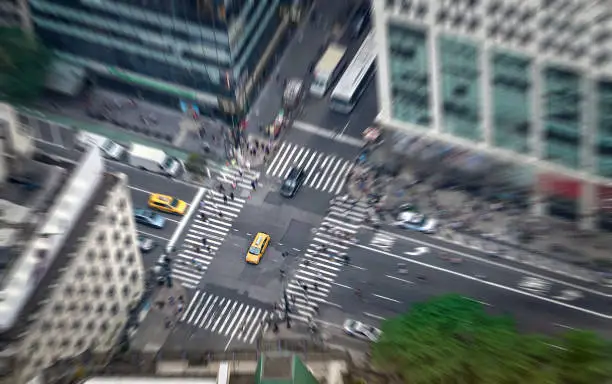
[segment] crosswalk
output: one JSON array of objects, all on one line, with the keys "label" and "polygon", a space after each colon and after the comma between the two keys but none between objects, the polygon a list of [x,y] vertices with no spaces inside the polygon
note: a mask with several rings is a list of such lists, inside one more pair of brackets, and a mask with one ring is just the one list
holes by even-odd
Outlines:
[{"label": "crosswalk", "polygon": [[292,167],[296,166],[301,167],[306,171],[306,178],[304,182],[305,186],[318,190],[335,194],[340,194],[345,183],[346,176],[353,169],[353,163],[337,156],[325,154],[311,149],[287,142],[283,142],[265,171],[267,175],[274,177],[283,178],[287,177]]},{"label": "crosswalk", "polygon": [[251,182],[260,178],[260,172],[230,165],[222,165],[212,164],[209,166],[213,179],[221,183],[234,184],[239,188],[252,189]]},{"label": "crosswalk", "polygon": [[316,232],[294,275],[290,278],[287,289],[292,301],[293,312],[292,316],[298,320],[307,321],[316,314],[320,304],[327,304],[326,299],[339,272],[346,266],[344,258],[347,254],[362,223],[367,214],[367,205],[363,202],[352,204],[344,201],[340,198],[334,198],[327,215]]},{"label": "crosswalk", "polygon": [[202,277],[232,226],[233,222],[245,204],[247,200],[234,196],[234,200],[228,199],[227,204],[223,198],[223,194],[212,190],[208,190],[199,206],[187,231],[181,248],[178,253],[172,268],[171,277],[187,288],[196,288]]},{"label": "crosswalk", "polygon": [[231,340],[235,340],[250,344],[256,341],[258,335],[263,334],[267,328],[267,321],[270,316],[270,311],[234,300],[199,290],[197,290],[188,305],[180,320],[181,322],[227,337]]}]

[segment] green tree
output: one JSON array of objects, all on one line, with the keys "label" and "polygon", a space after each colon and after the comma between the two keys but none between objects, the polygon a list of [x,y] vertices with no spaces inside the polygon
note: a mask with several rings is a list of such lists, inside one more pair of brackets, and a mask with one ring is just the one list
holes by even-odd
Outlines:
[{"label": "green tree", "polygon": [[46,48],[36,39],[16,28],[0,28],[0,98],[14,103],[26,103],[37,98],[44,89],[47,72],[52,56],[51,51]]},{"label": "green tree", "polygon": [[404,315],[385,321],[382,326],[383,335],[373,347],[372,358],[375,365],[398,376],[404,382],[411,384],[489,384],[531,384],[562,384],[603,383],[607,377],[606,364],[607,343],[603,342],[597,343],[597,338],[593,336],[566,334],[561,340],[537,335],[523,335],[518,332],[513,320],[506,316],[493,316],[487,313],[482,305],[472,300],[456,295],[446,295],[415,305]]},{"label": "green tree", "polygon": [[191,153],[187,159],[185,166],[186,170],[196,175],[201,176],[205,176],[207,173],[207,158],[201,154]]},{"label": "green tree", "polygon": [[604,383],[612,377],[612,349],[609,342],[600,337],[593,332],[578,330],[571,330],[562,335],[557,342],[557,357],[555,361],[555,366],[559,383],[570,384],[579,384]]}]

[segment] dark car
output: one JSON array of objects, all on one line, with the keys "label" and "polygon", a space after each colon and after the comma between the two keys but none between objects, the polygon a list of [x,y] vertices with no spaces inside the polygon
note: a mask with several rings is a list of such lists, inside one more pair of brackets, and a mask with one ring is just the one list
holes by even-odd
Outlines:
[{"label": "dark car", "polygon": [[350,27],[351,35],[351,39],[356,39],[360,37],[364,31],[368,29],[370,24],[370,20],[371,16],[369,6],[361,6],[359,10],[355,14]]},{"label": "dark car", "polygon": [[288,175],[285,179],[280,189],[281,195],[289,198],[295,196],[295,195],[304,181],[306,176],[304,170],[300,168],[295,167],[290,170]]}]

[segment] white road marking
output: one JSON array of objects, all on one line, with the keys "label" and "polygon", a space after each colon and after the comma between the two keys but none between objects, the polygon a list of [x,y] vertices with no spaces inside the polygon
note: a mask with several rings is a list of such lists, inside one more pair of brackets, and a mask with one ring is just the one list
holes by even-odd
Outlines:
[{"label": "white road marking", "polygon": [[402,281],[402,282],[410,284],[414,284],[414,282],[397,277],[390,275],[384,275],[387,277],[398,281]]},{"label": "white road marking", "polygon": [[200,201],[205,192],[205,188],[199,188],[198,192],[196,193],[189,209],[182,219],[168,243],[168,250],[172,249],[191,217],[199,205],[199,201]]},{"label": "white road marking", "polygon": [[372,294],[373,296],[386,300],[391,301],[396,303],[400,303],[400,301],[384,296],[376,294]]},{"label": "white road marking", "polygon": [[493,287],[530,297],[536,299],[561,306],[605,319],[612,320],[612,315],[602,313],[555,300],[503,285],[458,272],[433,265],[420,261],[408,258],[378,249],[364,246],[360,244],[354,244],[354,246],[382,254],[401,260],[441,272],[444,272],[459,277]]},{"label": "white road marking", "polygon": [[363,312],[364,315],[381,321],[385,320],[385,318],[381,316],[366,312]]},{"label": "white road marking", "polygon": [[450,253],[494,266],[516,272],[536,277],[560,284],[587,292],[606,297],[612,297],[612,294],[608,294],[603,292],[588,288],[552,277],[544,276],[532,271],[528,271],[520,268],[511,266],[460,251],[455,249],[449,248],[432,243],[404,236],[386,231],[379,231],[387,234],[411,242],[425,246],[445,252]]}]

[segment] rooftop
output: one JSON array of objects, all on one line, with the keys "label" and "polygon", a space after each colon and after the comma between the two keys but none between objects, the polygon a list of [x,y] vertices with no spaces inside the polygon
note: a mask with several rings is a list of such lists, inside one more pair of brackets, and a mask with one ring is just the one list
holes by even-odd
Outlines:
[{"label": "rooftop", "polygon": [[[46,237],[64,237],[56,252],[57,257],[48,257],[44,255],[39,258],[49,261],[42,271],[39,276],[35,276],[38,280],[33,287],[29,296],[25,297],[25,302],[18,307],[19,313],[10,312],[18,309],[2,307],[16,304],[5,298],[9,296],[9,290],[3,281],[3,301],[0,301],[0,320],[5,320],[4,329],[0,329],[0,351],[20,336],[28,328],[30,316],[38,307],[41,302],[52,292],[47,288],[59,277],[60,271],[70,262],[70,255],[76,252],[80,244],[80,240],[89,231],[91,223],[96,221],[99,214],[97,207],[104,203],[110,190],[120,181],[119,176],[113,174],[103,173],[98,183],[92,187],[93,191],[88,202],[82,205],[82,209],[74,208],[82,213],[75,219],[67,233],[49,233]],[[53,199],[47,203],[47,208],[53,204]],[[5,321],[10,316],[12,317],[12,321]],[[68,188],[70,183],[63,183]],[[54,166],[61,166],[57,162]],[[33,235],[34,231],[29,232]],[[52,159],[46,159],[52,162]]]},{"label": "rooftop", "polygon": [[4,183],[0,183],[0,284],[2,284],[5,277],[14,262],[20,255],[24,247],[32,236],[40,218],[54,202],[67,176],[71,171],[74,165],[70,163],[52,163],[33,160],[26,160],[23,165],[24,169],[19,174],[13,173]]}]

